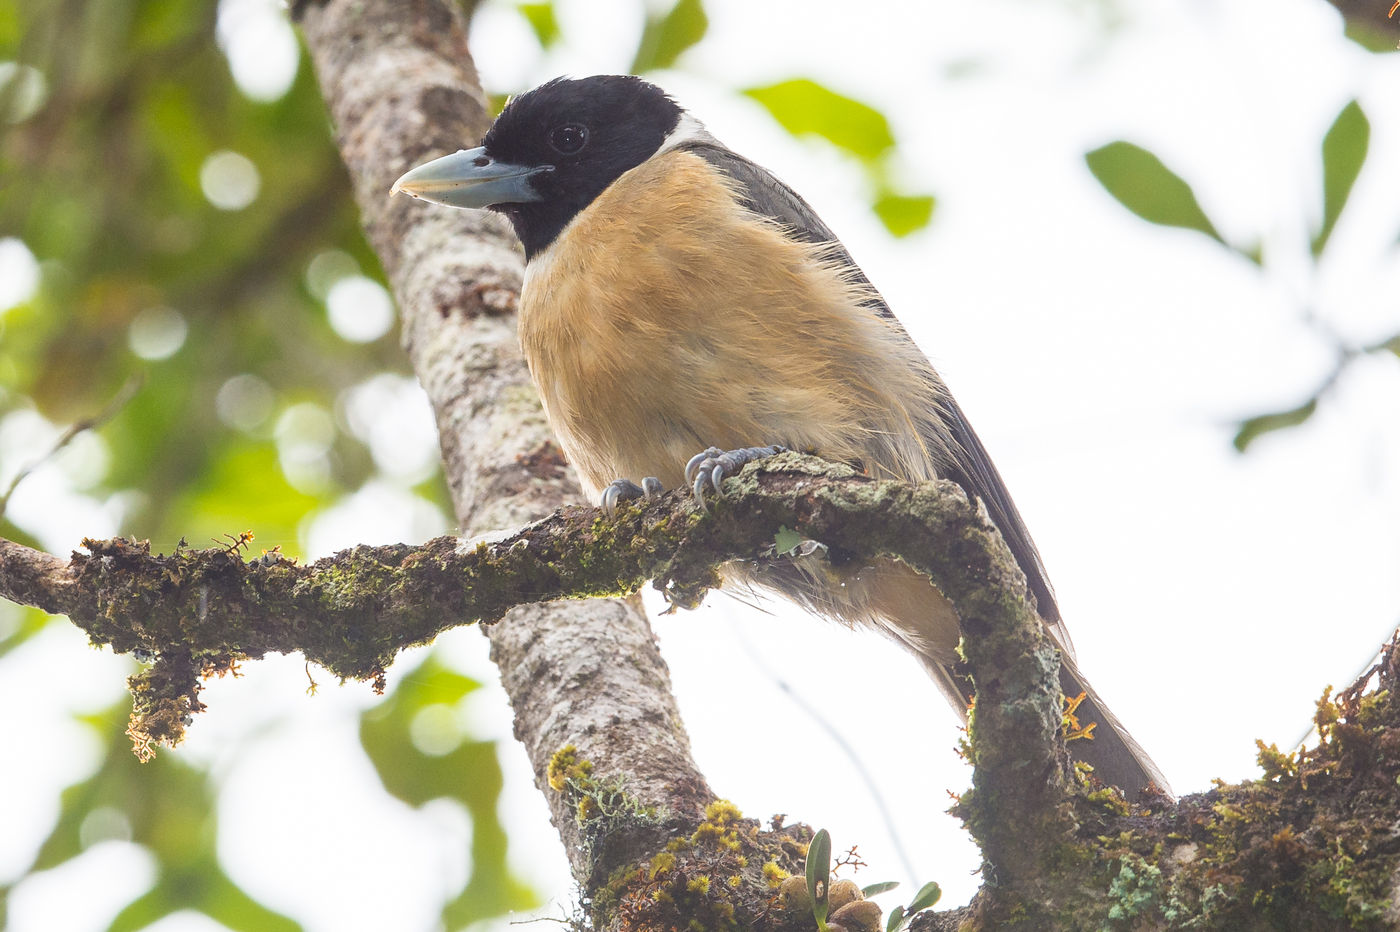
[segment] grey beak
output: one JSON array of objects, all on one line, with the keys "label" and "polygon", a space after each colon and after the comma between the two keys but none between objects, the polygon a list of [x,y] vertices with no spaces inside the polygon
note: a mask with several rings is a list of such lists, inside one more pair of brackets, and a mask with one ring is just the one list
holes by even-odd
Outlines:
[{"label": "grey beak", "polygon": [[442,205],[463,208],[484,208],[498,204],[540,201],[542,196],[528,183],[532,176],[553,170],[553,166],[525,166],[496,161],[486,154],[483,147],[454,153],[417,166],[400,177],[391,188],[391,194],[402,193]]}]

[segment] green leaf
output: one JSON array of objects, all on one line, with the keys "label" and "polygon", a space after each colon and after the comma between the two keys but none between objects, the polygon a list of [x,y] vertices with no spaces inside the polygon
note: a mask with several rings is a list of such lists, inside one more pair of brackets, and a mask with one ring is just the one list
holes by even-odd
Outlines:
[{"label": "green leaf", "polygon": [[192,16],[187,5],[179,3],[142,4],[132,11],[133,18],[130,41],[133,49],[159,48],[173,44],[198,31],[203,24],[203,20],[197,16]]},{"label": "green leaf", "polygon": [[413,741],[414,719],[429,705],[456,705],[480,687],[480,683],[449,668],[431,654],[415,670],[406,671],[389,697],[361,715],[360,740],[387,791],[409,805],[420,806],[431,800],[452,799],[463,805],[472,820],[471,871],[464,886],[445,903],[441,917],[444,928],[458,929],[510,910],[529,908],[537,901],[533,893],[512,874],[506,856],[507,839],[497,811],[503,782],[495,742],[474,740],[464,732],[458,745],[445,753],[425,752]]},{"label": "green leaf", "polygon": [[895,906],[890,912],[886,924],[886,932],[895,932],[902,926],[905,914],[905,908],[902,906]]},{"label": "green leaf", "polygon": [[1371,52],[1384,53],[1396,51],[1396,43],[1394,37],[1387,31],[1352,17],[1347,17],[1343,35]]},{"label": "green leaf", "polygon": [[941,896],[941,887],[935,882],[931,881],[922,886],[907,908],[907,912],[911,914],[930,907],[937,903]]},{"label": "green leaf", "polygon": [[360,739],[387,791],[410,805],[420,806],[433,799],[445,797],[459,800],[470,809],[493,807],[500,777],[493,743],[472,740],[464,733],[459,745],[445,754],[424,753],[412,740],[413,723],[419,712],[429,705],[454,705],[479,687],[480,683],[448,668],[431,655],[423,664],[404,677],[389,697],[361,716]]},{"label": "green leaf", "polygon": [[884,191],[877,198],[871,207],[892,236],[901,238],[926,227],[931,221],[936,201],[932,195],[905,195],[890,191]]},{"label": "green leaf", "polygon": [[778,554],[789,554],[798,547],[804,539],[802,535],[785,526],[781,526],[775,534],[774,543],[775,549]]},{"label": "green leaf", "polygon": [[1257,266],[1263,266],[1263,244],[1257,241],[1247,246],[1230,246],[1236,253],[1247,259]]},{"label": "green leaf", "polygon": [[56,616],[50,616],[38,609],[26,608],[8,603],[0,607],[0,658],[23,644],[50,624],[60,621]]},{"label": "green leaf", "polygon": [[[211,865],[212,871],[202,876],[206,890],[198,906],[200,911],[230,929],[256,929],[260,932],[297,932],[303,927],[290,918],[274,911],[253,899],[215,865]],[[188,878],[178,878],[188,884]]]},{"label": "green leaf", "polygon": [[1297,407],[1289,410],[1252,417],[1244,421],[1240,426],[1232,442],[1237,451],[1243,453],[1251,443],[1261,435],[1269,432],[1299,425],[1306,421],[1315,412],[1318,401],[1315,397]]},{"label": "green leaf", "polygon": [[826,918],[829,906],[828,893],[829,893],[831,844],[829,833],[823,828],[817,832],[810,843],[805,864],[805,873],[808,891],[813,904],[813,915],[821,932],[826,932]]},{"label": "green leaf", "polygon": [[899,886],[899,882],[895,881],[891,881],[872,884],[862,888],[862,895],[868,898],[893,890]]},{"label": "green leaf", "polygon": [[271,932],[300,932],[302,926],[293,920],[255,901],[225,875],[210,852],[209,860],[191,863],[163,871],[153,888],[123,908],[107,927],[107,932],[137,932],[174,913],[187,910],[201,913],[231,929],[256,929]]},{"label": "green leaf", "polygon": [[517,5],[517,10],[528,22],[542,48],[549,48],[560,38],[560,30],[552,1],[539,3],[521,3]]},{"label": "green leaf", "polygon": [[680,0],[663,16],[648,15],[631,70],[633,74],[671,67],[683,52],[700,41],[708,29],[708,18],[700,0]]},{"label": "green leaf", "polygon": [[1315,258],[1324,250],[1364,163],[1369,144],[1370,124],[1357,101],[1353,100],[1342,109],[1323,139],[1322,148],[1324,193],[1322,226],[1312,240],[1311,249]]},{"label": "green leaf", "polygon": [[834,145],[867,161],[878,159],[895,146],[895,140],[887,119],[882,113],[869,105],[837,93],[809,79],[797,78],[764,87],[750,88],[742,92],[764,106],[777,121],[793,135],[813,134],[826,139]]},{"label": "green leaf", "polygon": [[1179,176],[1166,167],[1156,155],[1134,144],[1119,140],[1087,153],[1085,157],[1091,172],[1109,193],[1131,212],[1152,223],[1196,230],[1223,244],[1224,240],[1201,208],[1191,187]]}]

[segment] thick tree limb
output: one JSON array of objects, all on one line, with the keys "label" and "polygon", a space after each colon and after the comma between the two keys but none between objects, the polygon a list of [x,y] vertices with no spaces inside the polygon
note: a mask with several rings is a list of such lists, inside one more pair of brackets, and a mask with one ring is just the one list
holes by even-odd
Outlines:
[{"label": "thick tree limb", "polygon": [[[1023,819],[987,823],[985,841],[1006,852],[1006,871],[1035,858],[1035,839],[1056,845],[1073,826],[1035,813],[1056,810],[1067,770],[1059,729],[1055,659],[1013,557],[984,513],[949,481],[917,485],[864,479],[845,467],[790,453],[746,468],[706,510],[679,493],[624,509],[613,520],[590,508],[567,508],[492,543],[440,538],[421,546],[356,547],[304,567],[273,553],[245,562],[236,546],[153,556],[146,543],[89,540],[68,564],[8,542],[0,550],[0,595],[68,615],[98,644],[157,658],[154,669],[134,682],[138,719],[132,729],[142,751],[154,740],[177,741],[190,714],[200,709],[197,678],[271,651],[299,651],[341,676],[380,679],[397,651],[470,620],[494,623],[518,604],[633,591],[650,578],[675,602],[694,605],[718,579],[717,566],[735,559],[781,559],[774,544],[784,529],[823,542],[840,560],[898,557],[930,574],[995,650],[969,652],[974,676],[987,669],[978,715],[979,791]],[[591,678],[602,671],[575,657],[521,677],[521,694],[541,694],[541,680]],[[586,820],[573,820],[583,848],[635,859],[636,851],[616,837],[586,838]],[[675,826],[656,816],[617,823],[617,829],[643,829],[664,845]],[[668,793],[702,807],[710,801],[702,785],[671,785]],[[620,667],[610,631],[595,650],[583,653]],[[629,802],[635,812],[661,812],[660,808]],[[1028,821],[1045,831],[1026,831]]]},{"label": "thick tree limb", "polygon": [[[307,4],[300,22],[371,242],[388,276],[402,319],[402,340],[436,413],[446,475],[460,525],[469,533],[520,525],[580,498],[577,485],[554,447],[518,347],[513,314],[524,259],[506,224],[483,212],[437,210],[387,193],[398,174],[427,157],[475,144],[489,124],[489,113],[466,46],[464,21],[456,5],[426,0],[333,0]],[[575,800],[549,786],[549,764],[563,747],[574,747],[599,775],[627,777],[630,795],[644,809],[669,811],[674,828],[700,824],[710,791],[694,762],[670,687],[668,673],[645,619],[633,604],[594,600],[516,609],[489,630],[493,654],[515,711],[515,732],[526,748],[579,882],[587,891],[592,878],[611,872],[621,846],[585,844]]]},{"label": "thick tree limb", "polygon": [[[1135,810],[1107,791],[1088,791],[1065,777],[1063,750],[1045,702],[1056,681],[1019,569],[986,517],[948,482],[915,486],[855,478],[844,468],[792,454],[746,469],[707,514],[675,493],[607,520],[595,509],[567,509],[496,542],[471,544],[445,537],[419,547],[355,548],[304,568],[272,556],[246,562],[230,548],[152,556],[143,544],[101,541],[68,563],[8,542],[0,543],[0,594],[51,610],[64,608],[83,626],[122,649],[156,651],[170,676],[145,688],[156,697],[191,697],[196,674],[265,650],[325,651],[342,673],[373,676],[374,653],[429,635],[446,604],[461,618],[496,618],[513,601],[633,587],[652,574],[679,600],[694,599],[712,581],[717,560],[770,558],[779,527],[824,541],[838,557],[897,556],[930,573],[959,608],[971,633],[965,648],[980,690],[972,738],[976,787],[957,806],[988,857],[988,885],[973,910],[920,920],[914,928],[997,928],[1014,918],[1038,928],[1112,928],[1115,916],[1140,929],[1391,928],[1399,918],[1400,844],[1393,825],[1400,765],[1400,638],[1354,686],[1318,707],[1319,747],[1299,756],[1261,749],[1267,779]],[[560,746],[546,771],[547,786],[576,810],[568,829],[593,866],[643,863],[641,869],[587,878],[602,920],[677,886],[648,869],[680,839],[689,864],[666,862],[680,887],[732,864],[694,839],[725,839],[738,851],[790,871],[798,863],[803,835],[755,833],[717,803],[694,828],[672,810],[643,804],[626,776],[603,777],[577,749]],[[617,664],[609,632],[595,650],[534,671],[506,671],[551,693],[554,679],[590,678]],[[770,891],[751,883],[738,885],[753,928],[801,928],[802,911],[776,908]],[[673,799],[703,801],[703,787],[670,786]],[[687,910],[716,907],[698,896]],[[576,710],[597,729],[611,726]]]},{"label": "thick tree limb", "polygon": [[[676,604],[693,605],[719,580],[717,567],[728,561],[775,558],[775,541],[783,528],[820,541],[845,560],[894,556],[930,573],[990,643],[1013,626],[1024,640],[1035,641],[1039,625],[1014,562],[986,517],[951,482],[909,483],[866,480],[845,467],[790,452],[751,467],[724,484],[725,495],[703,509],[681,492],[623,509],[611,519],[595,508],[568,507],[492,542],[441,537],[420,546],[357,546],[306,566],[272,553],[245,562],[238,546],[156,554],[143,541],[91,541],[69,561],[0,540],[0,596],[68,616],[97,644],[143,655],[189,654],[201,667],[294,650],[342,677],[377,680],[399,651],[467,622],[495,623],[517,606],[552,600],[628,594],[651,578]],[[1054,684],[1054,655],[1033,652],[1034,672]],[[1013,672],[1005,649],[992,659],[1002,680]],[[996,709],[980,712],[984,729],[1002,728]],[[1040,729],[1048,747],[1060,725],[1057,714]],[[1041,785],[1055,767],[1033,766]]]},{"label": "thick tree limb", "polygon": [[58,557],[5,539],[0,539],[0,596],[19,604],[34,607],[52,614],[68,614],[71,606],[80,600],[78,587],[72,575],[70,564]]},{"label": "thick tree limb", "polygon": [[[797,523],[800,499],[814,495],[810,478],[828,469],[843,475],[819,491],[828,502],[821,524],[857,506],[848,497],[870,484],[846,469],[792,453],[748,471],[742,488],[705,510],[678,493],[622,509],[611,519],[595,508],[570,506],[514,532],[474,542],[443,536],[422,545],[357,546],[305,566],[272,552],[245,561],[241,543],[206,549],[177,546],[172,555],[152,554],[148,543],[123,539],[83,541],[87,553],[75,552],[70,561],[6,540],[0,540],[0,597],[55,613],[66,614],[98,644],[121,652],[183,650],[259,657],[268,652],[300,651],[342,678],[376,677],[404,646],[426,642],[452,627],[477,621],[493,623],[516,605],[565,598],[629,593],[653,575],[694,577],[671,587],[689,602],[714,580],[713,564],[771,547],[773,531],[763,518]],[[736,511],[765,501],[767,513],[746,522]],[[888,497],[883,512],[897,509]]]}]

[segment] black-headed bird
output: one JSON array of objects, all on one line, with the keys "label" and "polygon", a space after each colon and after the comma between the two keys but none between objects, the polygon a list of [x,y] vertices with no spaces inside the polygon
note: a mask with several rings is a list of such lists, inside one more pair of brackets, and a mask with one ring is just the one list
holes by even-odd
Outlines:
[{"label": "black-headed bird", "polygon": [[[393,189],[448,206],[491,209],[509,218],[524,248],[526,265],[519,307],[520,340],[551,426],[588,492],[610,508],[625,499],[686,483],[700,496],[747,461],[785,447],[856,465],[872,476],[916,482],[941,477],[955,482],[984,505],[1027,577],[1041,616],[1062,653],[1061,688],[1068,698],[1088,693],[1076,713],[1081,723],[1097,722],[1091,740],[1073,741],[1070,749],[1101,778],[1136,799],[1151,782],[1166,791],[1164,777],[1081,677],[1043,563],[994,465],[941,379],[834,235],[800,196],[768,172],[727,148],[661,89],[631,75],[553,80],[510,101],[478,147],[436,159],[405,173]],[[821,614],[884,633],[915,653],[959,712],[965,715],[970,691],[958,664],[959,623],[955,610],[924,576],[895,560],[841,569],[801,560],[730,566],[726,582],[776,591]]]}]

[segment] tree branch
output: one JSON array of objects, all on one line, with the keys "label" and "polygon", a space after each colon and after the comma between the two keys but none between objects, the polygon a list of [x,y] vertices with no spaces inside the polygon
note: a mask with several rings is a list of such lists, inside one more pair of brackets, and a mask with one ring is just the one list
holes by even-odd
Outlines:
[{"label": "tree branch", "polygon": [[[789,452],[746,468],[707,509],[680,492],[624,508],[611,519],[595,508],[571,506],[494,541],[441,537],[420,546],[358,546],[304,566],[273,552],[245,562],[238,540],[226,547],[152,554],[148,543],[122,539],[90,541],[68,562],[9,541],[0,541],[0,594],[13,601],[68,615],[98,645],[144,656],[186,655],[213,673],[239,659],[297,651],[341,677],[378,680],[399,651],[464,623],[495,623],[516,606],[561,599],[628,594],[650,579],[677,605],[694,606],[719,579],[717,567],[732,560],[775,558],[775,540],[783,527],[820,541],[845,560],[894,556],[928,573],[991,642],[1008,630],[1033,643],[1039,623],[1027,600],[1024,581],[995,529],[954,483],[875,481],[858,476],[848,467]],[[1054,654],[1037,643],[1031,663],[1054,684]],[[988,731],[1012,726],[990,704],[979,712]],[[1015,665],[1005,650],[989,657],[1004,681]],[[1057,714],[1038,729],[1048,739],[1060,728]],[[1054,768],[1036,767],[1042,781]]]},{"label": "tree branch", "polygon": [[71,573],[71,566],[59,557],[4,539],[0,539],[0,595],[18,604],[35,607],[51,614],[68,614],[71,607],[79,602],[78,587]]},{"label": "tree branch", "polygon": [[[305,567],[274,553],[244,561],[237,540],[226,547],[152,555],[146,542],[88,540],[68,564],[10,542],[0,548],[0,596],[66,614],[96,643],[156,660],[150,669],[133,679],[133,736],[143,756],[155,741],[177,742],[199,703],[199,679],[269,652],[299,651],[341,676],[381,680],[396,653],[461,623],[498,621],[516,606],[541,601],[632,592],[651,578],[673,603],[694,606],[719,579],[718,567],[733,560],[782,559],[775,544],[783,530],[819,541],[840,561],[896,557],[926,573],[957,606],[971,637],[967,657],[980,692],[972,743],[977,769],[974,792],[962,800],[971,826],[1005,877],[1034,880],[1042,862],[1076,827],[1062,801],[1069,771],[1060,732],[1056,655],[1033,608],[1022,572],[985,513],[952,482],[907,483],[866,479],[846,467],[790,452],[747,467],[706,509],[681,492],[625,508],[609,520],[598,509],[569,507],[493,542],[439,538],[420,546],[355,547]],[[603,881],[599,866],[634,860],[638,831],[663,844],[675,836],[677,825],[655,813],[672,812],[677,797],[703,809],[710,798],[705,785],[671,786],[666,808],[633,801],[606,834],[576,818],[577,840],[589,853],[616,852],[589,861],[593,887]],[[605,790],[574,745],[560,745],[546,769],[546,783],[575,806]],[[610,631],[597,647],[599,656],[616,657]],[[523,678],[539,688],[539,669]]]}]

